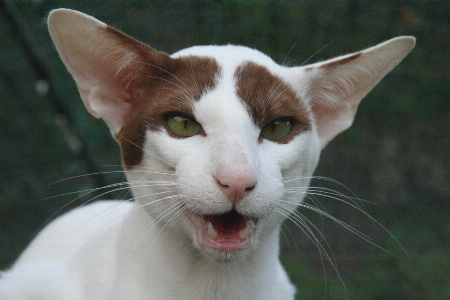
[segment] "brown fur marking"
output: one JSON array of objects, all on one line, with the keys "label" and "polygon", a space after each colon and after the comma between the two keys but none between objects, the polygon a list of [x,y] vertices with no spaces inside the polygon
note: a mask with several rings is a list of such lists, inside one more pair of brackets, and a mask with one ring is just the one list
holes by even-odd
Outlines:
[{"label": "brown fur marking", "polygon": [[117,72],[117,79],[126,81],[121,83],[130,97],[128,101],[132,103],[132,109],[126,119],[126,123],[115,136],[121,147],[123,164],[127,170],[141,163],[144,153],[143,149],[146,131],[158,131],[165,127],[165,115],[170,112],[178,112],[184,115],[193,117],[192,102],[200,99],[202,95],[217,84],[220,68],[214,59],[192,56],[188,56],[174,59],[165,53],[159,52],[144,44],[139,42],[115,29],[108,28],[109,32],[128,49],[139,56],[139,61],[134,61]]},{"label": "brown fur marking", "polygon": [[[336,68],[336,67],[347,63],[361,56],[362,53],[360,52],[358,53],[356,53],[348,57],[337,61],[331,62],[327,64],[322,65],[318,68],[323,69],[331,69]],[[304,71],[310,71],[314,69],[314,67],[309,67],[304,69],[306,70]]]},{"label": "brown fur marking", "polygon": [[327,68],[325,69],[333,68],[337,67],[337,66],[345,64],[361,56],[361,53],[356,53],[346,58],[333,62],[326,64],[321,66],[321,68]]},{"label": "brown fur marking", "polygon": [[[253,120],[255,124],[261,128],[267,124],[280,118],[292,118],[294,122],[293,132],[284,139],[276,142],[281,143],[288,143],[298,134],[305,131],[311,130],[311,121],[308,113],[302,102],[291,87],[281,79],[273,74],[265,67],[253,62],[246,62],[239,67],[235,73],[237,95],[242,101]],[[258,140],[262,142],[263,138]]]}]

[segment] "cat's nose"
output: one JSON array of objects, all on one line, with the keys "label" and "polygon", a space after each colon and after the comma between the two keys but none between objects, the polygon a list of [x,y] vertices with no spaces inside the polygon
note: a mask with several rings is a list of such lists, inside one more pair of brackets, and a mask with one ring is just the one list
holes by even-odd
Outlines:
[{"label": "cat's nose", "polygon": [[253,191],[256,185],[256,180],[252,178],[242,178],[226,177],[216,178],[216,179],[221,190],[234,205],[238,203],[250,193]]}]

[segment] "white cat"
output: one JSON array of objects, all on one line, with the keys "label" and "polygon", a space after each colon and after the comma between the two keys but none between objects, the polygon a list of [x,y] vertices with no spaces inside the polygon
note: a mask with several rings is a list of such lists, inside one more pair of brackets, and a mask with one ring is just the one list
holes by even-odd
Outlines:
[{"label": "white cat", "polygon": [[333,138],[351,125],[359,102],[414,47],[414,37],[398,37],[366,50],[308,66],[292,67],[280,66],[260,52],[241,46],[201,46],[185,49],[170,56],[155,50],[89,16],[73,10],[59,9],[51,12],[48,22],[51,36],[62,59],[75,80],[85,106],[91,114],[106,121],[113,135],[121,147],[125,171],[135,201],[106,201],[83,206],[57,219],[43,230],[8,271],[4,272],[0,281],[0,299],[9,299],[294,299],[295,290],[279,261],[279,237],[281,224],[303,200],[323,147]]}]

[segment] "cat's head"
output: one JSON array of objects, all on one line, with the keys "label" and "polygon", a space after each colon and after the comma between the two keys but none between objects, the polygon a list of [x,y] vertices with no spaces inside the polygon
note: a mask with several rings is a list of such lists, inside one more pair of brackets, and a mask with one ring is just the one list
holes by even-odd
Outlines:
[{"label": "cat's head", "polygon": [[170,56],[149,47],[91,17],[75,11],[62,9],[53,11],[49,18],[50,33],[60,55],[76,82],[85,106],[93,116],[104,119],[121,147],[123,162],[134,197],[163,227],[191,240],[199,250],[216,258],[224,258],[251,252],[267,236],[271,235],[304,198],[311,177],[316,167],[321,150],[331,139],[351,125],[359,102],[386,74],[404,58],[414,45],[414,37],[399,37],[363,51],[312,65],[297,67],[281,66],[260,52],[241,46],[201,46],[185,49]]}]

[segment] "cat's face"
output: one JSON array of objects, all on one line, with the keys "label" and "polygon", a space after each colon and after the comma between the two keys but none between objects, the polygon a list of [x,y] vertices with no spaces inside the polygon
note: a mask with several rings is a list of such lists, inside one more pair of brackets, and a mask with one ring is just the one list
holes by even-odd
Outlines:
[{"label": "cat's face", "polygon": [[279,65],[258,51],[236,46],[210,46],[189,48],[169,56],[135,40],[89,16],[74,11],[61,9],[50,13],[49,29],[59,53],[75,80],[87,109],[95,116],[105,120],[121,147],[124,165],[134,197],[159,225],[162,231],[170,231],[191,242],[204,254],[217,259],[244,257],[258,247],[259,242],[269,237],[305,197],[310,179],[317,164],[321,149],[336,135],[350,126],[360,100],[407,54],[414,44],[414,39],[409,37],[396,38],[367,50],[309,66],[291,68]]},{"label": "cat's face", "polygon": [[[196,246],[203,251],[221,254],[250,249],[254,246],[261,232],[275,229],[281,222],[303,200],[304,192],[285,199],[285,186],[307,187],[318,160],[321,146],[311,109],[301,93],[293,89],[285,78],[290,69],[278,65],[261,53],[244,47],[224,46],[220,47],[196,47],[184,50],[172,56],[178,58],[180,66],[162,81],[158,95],[154,96],[154,86],[149,93],[142,92],[142,104],[133,113],[135,122],[126,125],[116,134],[123,147],[131,150],[124,151],[124,161],[135,163],[127,167],[128,175],[134,194],[155,219],[167,214],[161,221],[173,230],[188,234]],[[161,177],[148,171],[157,169],[172,173],[164,177],[175,185],[142,187],[132,182],[150,182]],[[146,136],[139,145],[121,137],[127,138],[129,131],[141,131]],[[147,101],[160,108],[155,116],[153,108],[149,110]],[[174,196],[163,201],[159,199]],[[139,154],[143,158],[135,160]]]}]

